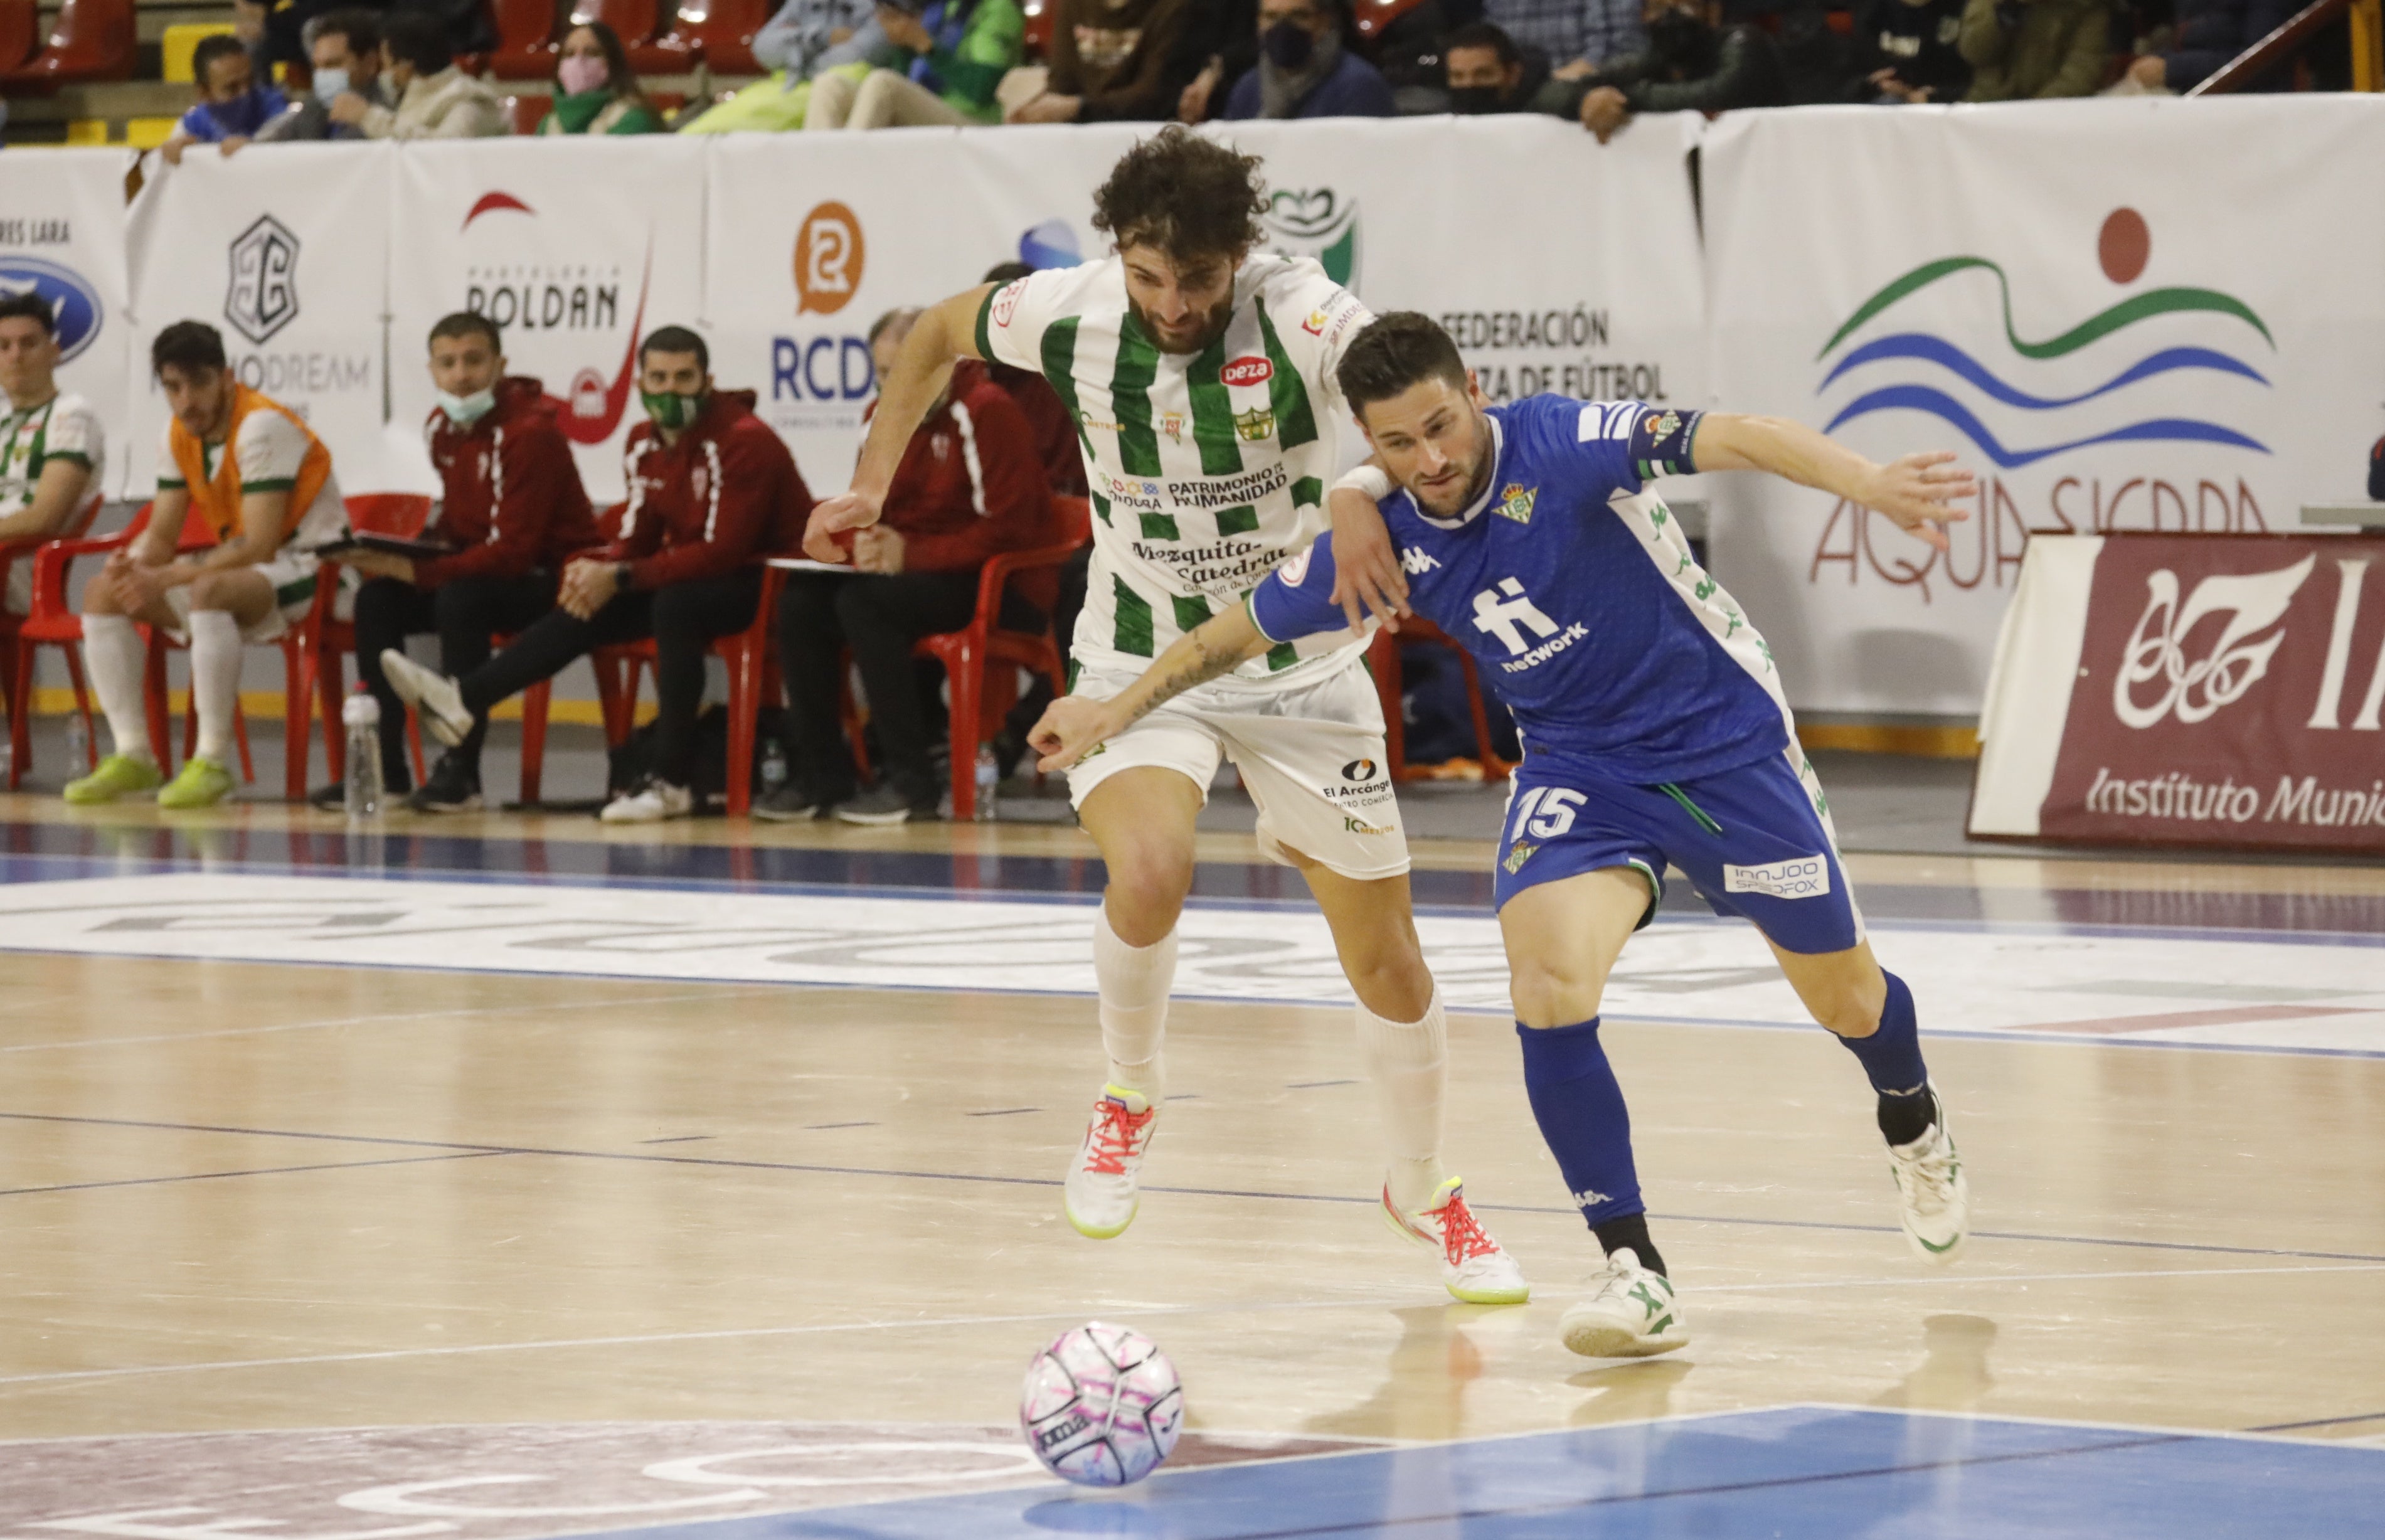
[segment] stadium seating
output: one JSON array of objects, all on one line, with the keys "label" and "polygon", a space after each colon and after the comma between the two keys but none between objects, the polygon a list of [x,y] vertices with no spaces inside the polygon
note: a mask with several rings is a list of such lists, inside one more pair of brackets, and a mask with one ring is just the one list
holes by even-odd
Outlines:
[{"label": "stadium seating", "polygon": [[0,74],[0,86],[22,89],[81,82],[131,79],[137,53],[134,0],[63,0],[45,45],[31,60]]},{"label": "stadium seating", "polygon": [[732,76],[760,74],[762,68],[752,53],[752,42],[775,9],[772,0],[690,0],[681,9],[671,35],[683,38],[695,46],[701,58],[715,72]]},{"label": "stadium seating", "polygon": [[666,36],[665,30],[676,18],[665,0],[577,0],[568,19],[573,26],[599,20],[611,26],[623,43],[632,69],[640,73],[681,73],[692,69],[701,49],[690,39],[675,31]]},{"label": "stadium seating", "polygon": [[165,28],[160,44],[161,79],[169,83],[194,83],[194,55],[199,43],[209,36],[233,34],[234,28],[228,22],[180,23]]},{"label": "stadium seating", "polygon": [[[29,634],[25,629],[32,617],[18,617],[0,606],[0,668],[5,668],[11,758],[7,788],[15,791],[31,762],[30,720],[31,709],[33,658],[38,646],[53,639],[37,629]],[[37,593],[43,577],[40,553],[52,547],[81,542],[102,507],[103,498],[95,494],[62,532],[48,539],[0,544],[0,592],[6,591],[14,563],[21,559],[34,564]],[[78,648],[81,634],[80,620],[74,620],[70,639],[63,644],[78,708],[82,717],[94,766],[96,762],[95,738],[91,732],[90,701]],[[63,586],[67,557],[53,557],[50,566],[56,570],[63,607]]]},{"label": "stadium seating", "polygon": [[1425,0],[1355,0],[1353,10],[1355,24],[1361,38],[1370,43],[1379,38],[1384,30],[1403,16],[1422,5]]},{"label": "stadium seating", "polygon": [[491,8],[499,38],[498,47],[488,58],[488,72],[498,80],[553,80],[558,53],[556,32],[556,11],[551,0],[492,0]]},{"label": "stadium seating", "polygon": [[552,108],[552,97],[545,95],[509,95],[503,98],[503,103],[510,127],[509,131],[516,135],[530,135],[535,133],[539,124]]},{"label": "stadium seating", "polygon": [[41,46],[37,0],[0,0],[0,73],[13,72],[30,63]]},{"label": "stadium seating", "polygon": [[1431,643],[1449,647],[1457,654],[1464,678],[1479,757],[1486,782],[1505,780],[1514,767],[1495,753],[1479,675],[1473,658],[1463,647],[1421,615],[1402,618],[1398,634],[1379,631],[1368,649],[1368,662],[1375,679],[1385,721],[1387,769],[1394,783],[1425,779],[1421,771],[1411,772],[1405,759],[1400,644],[1410,641]]}]

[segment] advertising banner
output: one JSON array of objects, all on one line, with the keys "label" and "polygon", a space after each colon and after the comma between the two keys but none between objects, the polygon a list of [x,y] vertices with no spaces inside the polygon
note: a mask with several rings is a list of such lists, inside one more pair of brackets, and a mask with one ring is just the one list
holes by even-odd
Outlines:
[{"label": "advertising banner", "polygon": [[145,366],[150,342],[165,326],[184,319],[208,322],[221,332],[231,367],[241,380],[302,415],[331,449],[343,489],[368,490],[397,483],[382,430],[386,418],[384,359],[392,144],[281,145],[235,157],[194,154],[144,186],[130,211],[130,281],[134,323],[129,354],[125,488],[135,496],[152,490],[168,410]]},{"label": "advertising banner", "polygon": [[1852,506],[1766,478],[1729,478],[1717,490],[1714,567],[1767,632],[1795,706],[1838,710],[1969,714],[1979,709],[1994,635],[2033,533],[2130,531],[2233,532],[2293,530],[2302,504],[2355,500],[2385,407],[2385,201],[2344,196],[2385,157],[2385,113],[2365,99],[2300,98],[2047,102],[2018,108],[1818,109],[1728,116],[1707,131],[1703,154],[1716,405],[1804,420],[1878,457],[1949,448],[1980,477],[1981,492],[1944,557]]},{"label": "advertising banner", "polygon": [[33,291],[51,303],[62,360],[56,378],[61,390],[81,394],[91,403],[109,436],[102,491],[116,496],[123,484],[128,457],[120,440],[131,407],[129,284],[127,272],[125,179],[132,162],[130,151],[94,147],[13,157],[0,200],[0,298]]},{"label": "advertising banner", "polygon": [[1969,832],[1982,837],[2385,852],[2385,540],[2339,536],[2124,535],[2041,538],[2030,545],[2005,624],[1990,695]]},{"label": "advertising banner", "polygon": [[525,138],[409,144],[396,159],[393,226],[403,243],[390,268],[392,438],[406,444],[417,485],[432,487],[420,426],[436,401],[427,368],[427,331],[442,314],[475,310],[498,322],[511,371],[538,378],[557,401],[588,494],[602,506],[623,496],[621,444],[639,415],[634,340],[664,324],[694,325],[700,318],[704,282],[705,143],[656,135],[650,138]]}]

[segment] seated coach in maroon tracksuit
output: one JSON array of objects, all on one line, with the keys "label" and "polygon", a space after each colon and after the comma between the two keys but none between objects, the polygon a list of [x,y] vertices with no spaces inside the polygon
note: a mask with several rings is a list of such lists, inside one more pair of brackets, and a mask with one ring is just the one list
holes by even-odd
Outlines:
[{"label": "seated coach in maroon tracksuit", "polygon": [[[940,789],[930,757],[932,744],[910,650],[918,637],[966,628],[976,611],[980,568],[995,554],[1048,544],[1057,536],[1050,495],[1032,427],[1018,404],[975,360],[956,364],[943,398],[921,421],[890,485],[880,524],[856,532],[853,548],[857,574],[790,572],[778,607],[779,643],[791,710],[793,771],[787,783],[755,807],[757,817],[784,820],[833,813],[850,823],[890,824],[936,814]],[[855,798],[853,765],[840,722],[841,650],[849,648],[866,691],[880,758],[878,785]],[[918,312],[900,310],[878,321],[870,339],[881,378]],[[1005,623],[1031,630],[1043,620],[1014,598],[1005,606]],[[955,756],[975,755],[975,745],[954,745]]]},{"label": "seated coach in maroon tracksuit", "polygon": [[603,809],[607,822],[649,822],[691,814],[695,722],[702,704],[709,644],[754,623],[767,556],[797,549],[812,501],[788,449],[753,410],[754,392],[717,390],[708,370],[708,349],[698,334],[675,325],[650,333],[639,348],[640,387],[648,419],[631,431],[624,449],[628,493],[613,544],[580,554],[565,570],[556,606],[483,667],[459,679],[435,674],[393,652],[382,659],[398,694],[421,708],[423,724],[447,744],[462,743],[493,707],[599,646],[651,637],[656,644],[658,709],[652,770]]}]

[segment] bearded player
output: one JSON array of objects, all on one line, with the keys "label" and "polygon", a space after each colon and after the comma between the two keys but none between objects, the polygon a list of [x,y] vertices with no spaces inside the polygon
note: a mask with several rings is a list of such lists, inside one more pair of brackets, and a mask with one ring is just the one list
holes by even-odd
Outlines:
[{"label": "bearded player", "polygon": [[[1796,739],[1768,649],[1732,599],[1697,564],[1648,480],[1695,471],[1767,470],[1875,509],[1940,548],[1974,482],[1937,452],[1879,466],[1792,421],[1542,395],[1489,408],[1449,336],[1427,316],[1401,312],[1376,321],[1343,353],[1339,383],[1380,461],[1344,479],[1353,486],[1387,470],[1402,490],[1370,485],[1414,579],[1407,598],[1471,651],[1514,708],[1528,753],[1512,786],[1494,883],[1530,1103],[1548,1146],[1609,1262],[1592,1296],[1565,1312],[1565,1343],[1585,1356],[1644,1356],[1683,1346],[1690,1333],[1646,1221],[1622,1095],[1598,1040],[1600,995],[1625,942],[1655,914],[1667,864],[1682,870],[1715,910],[1755,923],[1807,1009],[1854,1054],[1870,1082],[1910,1246],[1927,1258],[1950,1259],[1966,1235],[1968,1190],[1920,1050],[1912,992],[1875,960],[1840,863],[1825,800]],[[1334,536],[1281,566],[1242,605],[1180,640],[1123,694],[1057,701],[1034,733],[1050,770],[1123,741],[1180,693],[1289,641],[1345,632],[1348,619],[1333,599]]]},{"label": "bearded player", "polygon": [[[974,357],[1041,371],[1078,425],[1094,508],[1094,555],[1073,645],[1074,688],[1098,699],[1122,691],[1157,653],[1243,597],[1276,564],[1325,529],[1326,482],[1336,470],[1334,369],[1368,312],[1311,261],[1254,255],[1264,201],[1256,159],[1175,128],[1130,151],[1096,194],[1094,223],[1117,246],[1109,258],[963,293],[925,312],[888,375],[850,493],[818,506],[806,536],[814,557],[835,559],[837,533],[874,523],[903,449],[955,358]],[[1194,872],[1194,823],[1222,756],[1232,758],[1257,804],[1261,849],[1301,871],[1325,915],[1356,999],[1357,1032],[1390,1139],[1384,1212],[1401,1233],[1441,1252],[1444,1285],[1469,1303],[1520,1303],[1529,1292],[1518,1268],[1469,1214],[1459,1181],[1441,1169],[1445,1028],[1442,1000],[1421,957],[1410,909],[1407,849],[1387,773],[1380,708],[1355,640],[1347,635],[1275,646],[1136,724],[1069,772],[1069,794],[1108,870],[1093,946],[1108,1076],[1065,1185],[1071,1225],[1094,1239],[1118,1235],[1137,1213],[1139,1171],[1165,1100],[1164,1029],[1178,947],[1176,925]]]}]

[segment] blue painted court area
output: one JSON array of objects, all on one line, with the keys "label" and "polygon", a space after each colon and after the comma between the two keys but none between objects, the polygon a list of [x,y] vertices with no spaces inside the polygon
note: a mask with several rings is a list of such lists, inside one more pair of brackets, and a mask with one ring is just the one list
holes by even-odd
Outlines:
[{"label": "blue painted court area", "polygon": [[619,1533],[607,1540],[978,1540],[1075,1534],[1171,1540],[1292,1540],[1295,1537],[1663,1540],[1879,1536],[1915,1540],[2017,1536],[2115,1540],[2269,1536],[2314,1540],[2385,1534],[2385,1451],[2316,1444],[1859,1409],[1790,1409],[1170,1472],[1120,1495],[1031,1488]]}]

